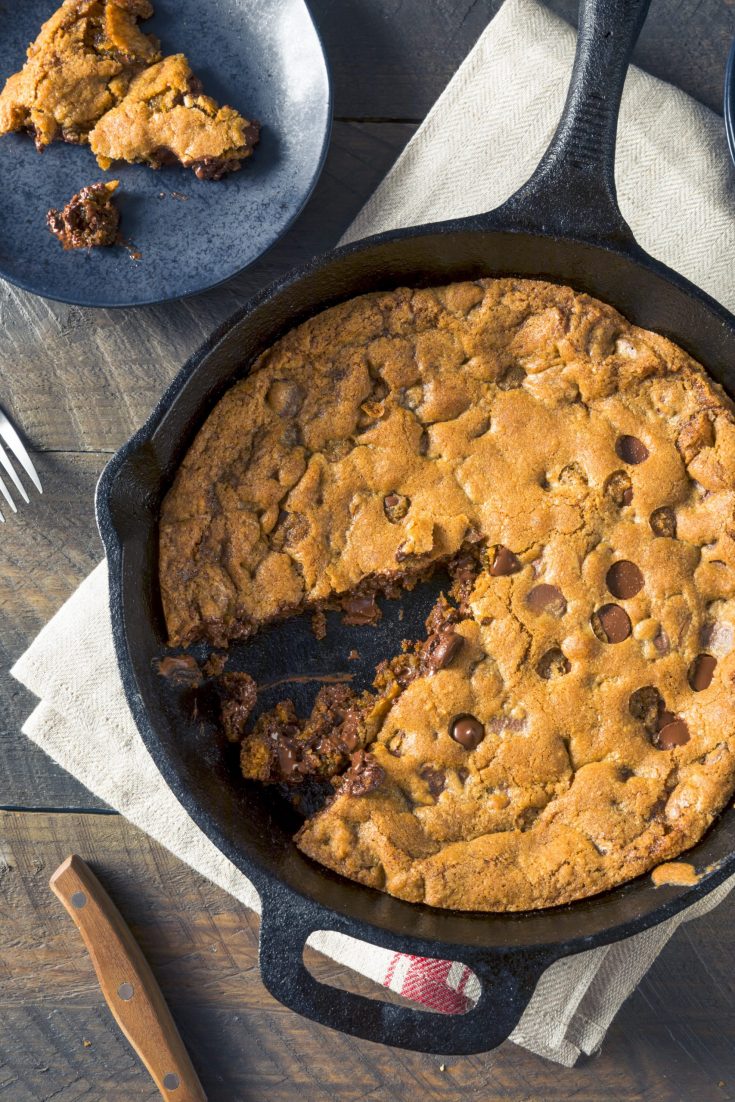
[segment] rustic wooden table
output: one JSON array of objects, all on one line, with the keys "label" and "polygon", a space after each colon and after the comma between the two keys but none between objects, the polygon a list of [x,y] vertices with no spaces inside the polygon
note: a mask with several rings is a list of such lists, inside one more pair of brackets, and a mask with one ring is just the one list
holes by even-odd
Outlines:
[{"label": "rustic wooden table", "polygon": [[[309,205],[283,242],[248,272],[221,290],[179,303],[133,311],[84,310],[45,301],[0,283],[0,398],[35,448],[46,493],[4,527],[0,539],[0,896],[0,1099],[10,1102],[126,1102],[158,1095],[111,1020],[77,933],[46,885],[51,872],[72,849],[91,861],[137,935],[164,989],[212,1102],[267,1102],[436,1099],[584,1100],[717,1101],[735,1097],[735,938],[733,901],[677,934],[619,1014],[600,1054],[567,1071],[508,1044],[485,1056],[440,1059],[359,1042],[313,1025],[279,1006],[262,988],[256,964],[257,919],[113,813],[20,735],[20,725],[34,702],[5,671],[101,556],[93,515],[93,484],[110,455],[142,421],[178,366],[213,328],[261,285],[335,241],[396,157],[502,0],[312,0],[334,75],[336,123],[326,169]],[[636,55],[639,63],[719,111],[726,51],[735,31],[735,0],[655,0]],[[333,964],[316,961],[320,977],[372,994],[375,987]],[[556,10],[573,20],[575,0],[551,0]]]}]

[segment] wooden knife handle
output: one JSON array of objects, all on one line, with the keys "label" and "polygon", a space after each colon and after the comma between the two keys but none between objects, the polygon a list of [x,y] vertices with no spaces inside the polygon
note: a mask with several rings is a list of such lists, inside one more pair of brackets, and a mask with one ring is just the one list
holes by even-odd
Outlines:
[{"label": "wooden knife handle", "polygon": [[94,874],[78,855],[70,855],[50,877],[50,887],[63,904],[79,930],[87,947],[105,998],[120,1028],[150,1073],[166,1102],[206,1102],[206,1097],[157,982],[141,950],[119,912]]}]

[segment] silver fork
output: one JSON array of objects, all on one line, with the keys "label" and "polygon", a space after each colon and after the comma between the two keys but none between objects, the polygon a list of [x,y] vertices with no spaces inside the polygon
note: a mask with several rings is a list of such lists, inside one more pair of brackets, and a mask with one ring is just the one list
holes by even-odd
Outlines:
[{"label": "silver fork", "polygon": [[[39,477],[26,449],[13,425],[4,412],[0,409],[0,437],[23,470],[31,480],[39,492],[43,492]],[[0,442],[0,464],[13,484],[25,503],[29,503],[29,498],[19,477],[12,464],[6,448]],[[4,481],[0,477],[0,493],[13,511],[17,513],[17,507]],[[0,522],[5,523],[5,518],[0,511]]]}]

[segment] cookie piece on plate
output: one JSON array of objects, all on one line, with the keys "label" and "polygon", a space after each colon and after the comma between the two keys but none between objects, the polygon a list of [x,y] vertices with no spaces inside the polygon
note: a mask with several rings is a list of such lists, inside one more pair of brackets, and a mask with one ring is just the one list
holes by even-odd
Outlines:
[{"label": "cookie piece on plate", "polygon": [[232,107],[219,105],[203,92],[184,54],[175,54],[146,69],[133,80],[124,99],[102,117],[90,135],[90,145],[102,168],[108,168],[114,161],[143,162],[157,168],[164,164],[177,163],[193,170],[199,179],[218,179],[225,174],[239,169],[243,160],[250,156],[259,136],[258,124],[248,120]]},{"label": "cookie piece on plate", "polygon": [[0,133],[26,130],[32,133],[39,151],[57,139],[84,145],[90,131],[101,116],[123,98],[133,77],[144,68],[160,58],[159,45],[154,36],[143,34],[137,21],[151,17],[153,9],[148,0],[66,0],[42,27],[38,37],[29,47],[24,68],[9,78],[0,94]]}]

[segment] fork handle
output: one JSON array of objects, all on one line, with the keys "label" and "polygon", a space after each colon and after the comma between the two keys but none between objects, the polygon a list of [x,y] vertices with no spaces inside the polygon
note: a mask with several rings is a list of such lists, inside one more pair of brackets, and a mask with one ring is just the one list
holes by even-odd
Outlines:
[{"label": "fork handle", "polygon": [[63,904],[80,932],[91,957],[102,992],[117,1023],[153,1078],[163,1098],[170,1102],[206,1102],[206,1097],[157,982],[141,950],[119,912],[94,874],[78,855],[70,855],[50,877],[50,887]]}]

